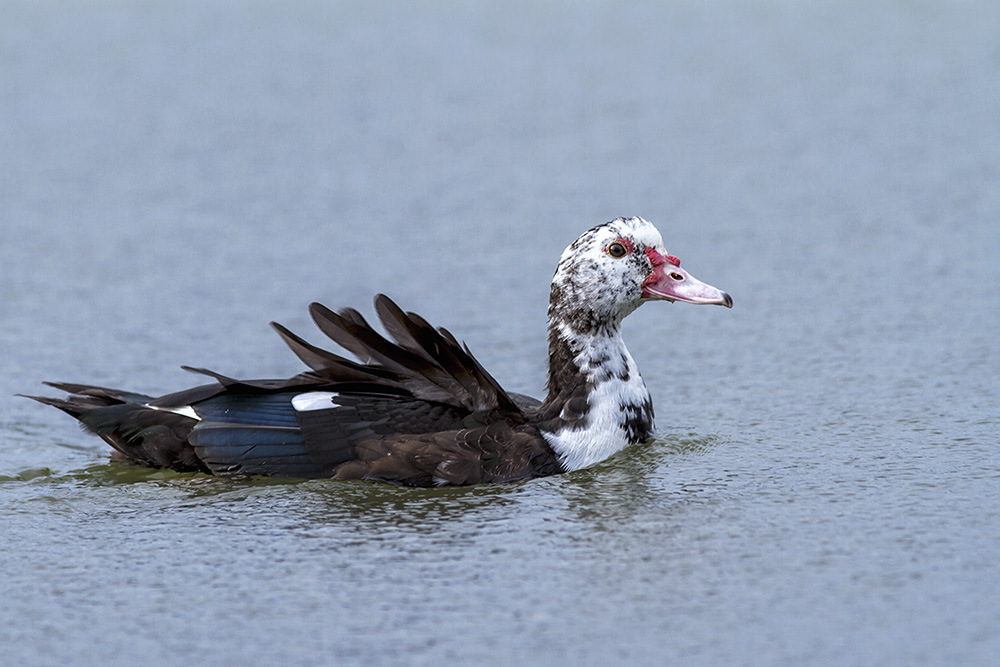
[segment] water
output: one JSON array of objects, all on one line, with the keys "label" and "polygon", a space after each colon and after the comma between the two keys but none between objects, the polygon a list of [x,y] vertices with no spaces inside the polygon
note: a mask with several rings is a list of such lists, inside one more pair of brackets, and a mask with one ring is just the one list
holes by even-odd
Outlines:
[{"label": "water", "polygon": [[[0,382],[0,644],[10,664],[247,664],[609,664],[994,664],[1000,648],[999,262],[1000,238],[1000,11],[994,2],[832,2],[814,6],[777,2],[532,4],[495,6],[394,3],[118,3],[6,2],[0,24],[0,341],[4,370]],[[585,228],[624,213],[648,217],[695,275],[732,293],[735,309],[648,305],[626,323],[625,336],[657,404],[659,437],[588,471],[502,487],[431,491],[319,481],[228,480],[111,466],[104,443],[81,434],[70,419],[12,394],[42,392],[42,379],[88,382],[158,393],[197,381],[177,369],[182,362],[244,377],[287,376],[300,367],[265,324],[273,318],[318,341],[304,309],[309,300],[363,307],[380,290],[462,337],[506,387],[539,395],[544,381],[544,312],[549,280],[560,250]]]}]

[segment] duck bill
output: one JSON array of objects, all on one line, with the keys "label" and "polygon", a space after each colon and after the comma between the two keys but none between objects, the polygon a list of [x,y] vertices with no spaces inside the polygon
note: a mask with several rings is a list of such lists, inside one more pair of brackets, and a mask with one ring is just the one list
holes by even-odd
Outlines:
[{"label": "duck bill", "polygon": [[732,298],[725,292],[715,287],[700,281],[679,266],[666,262],[653,268],[643,285],[643,298],[653,300],[666,300],[671,302],[678,301],[695,304],[709,304],[722,305],[728,308],[733,306]]}]

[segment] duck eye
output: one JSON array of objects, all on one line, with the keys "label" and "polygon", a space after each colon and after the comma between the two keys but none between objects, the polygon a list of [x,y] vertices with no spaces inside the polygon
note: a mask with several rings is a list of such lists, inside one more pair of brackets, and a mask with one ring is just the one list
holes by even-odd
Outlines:
[{"label": "duck eye", "polygon": [[628,252],[627,248],[620,242],[614,242],[607,247],[606,251],[611,257],[616,258],[621,258],[625,256]]}]

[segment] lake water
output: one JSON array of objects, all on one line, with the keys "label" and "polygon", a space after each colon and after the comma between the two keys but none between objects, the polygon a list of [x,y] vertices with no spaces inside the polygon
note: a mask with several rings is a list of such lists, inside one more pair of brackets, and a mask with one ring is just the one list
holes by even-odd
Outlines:
[{"label": "lake water", "polygon": [[[206,665],[280,664],[993,665],[1000,649],[1000,5],[990,0],[959,2],[468,3],[348,2],[66,2],[5,1],[0,24],[0,644],[8,664]],[[199,381],[177,368],[185,363],[243,377],[283,377],[301,369],[267,325],[272,318],[319,342],[305,309],[310,300],[371,311],[371,297],[381,290],[462,338],[506,387],[538,396],[544,389],[547,285],[561,250],[584,229],[622,214],[647,217],[695,275],[733,294],[734,310],[650,304],[628,320],[624,335],[655,400],[659,437],[590,470],[524,484],[423,491],[362,483],[208,478],[109,465],[106,446],[58,412],[13,395],[44,392],[40,380],[77,381],[163,394]]]}]

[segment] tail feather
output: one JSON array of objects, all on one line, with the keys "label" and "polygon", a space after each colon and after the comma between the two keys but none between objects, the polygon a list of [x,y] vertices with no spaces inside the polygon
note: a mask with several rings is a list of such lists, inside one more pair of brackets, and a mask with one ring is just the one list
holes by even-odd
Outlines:
[{"label": "tail feather", "polygon": [[59,398],[22,394],[18,394],[18,396],[31,399],[43,404],[57,408],[77,419],[78,417],[85,412],[93,409],[107,406],[108,404],[97,398],[79,397]]},{"label": "tail feather", "polygon": [[106,399],[114,403],[124,402],[131,403],[144,403],[152,399],[150,396],[134,392],[96,386],[61,382],[45,382],[45,384],[52,387],[70,394],[100,398]]},{"label": "tail feather", "polygon": [[125,404],[143,404],[152,398],[142,394],[97,386],[59,382],[45,382],[44,384],[69,394],[66,398],[59,398],[21,394],[24,398],[29,398],[41,403],[55,407],[77,418],[96,409]]},{"label": "tail feather", "polygon": [[188,417],[147,407],[150,397],[142,394],[95,386],[67,383],[46,382],[48,385],[71,394],[64,398],[26,396],[41,403],[55,407],[76,418],[85,430],[99,436],[117,451],[117,459],[125,462],[154,467],[172,468],[183,471],[206,470],[187,442],[187,436],[196,421]]}]

